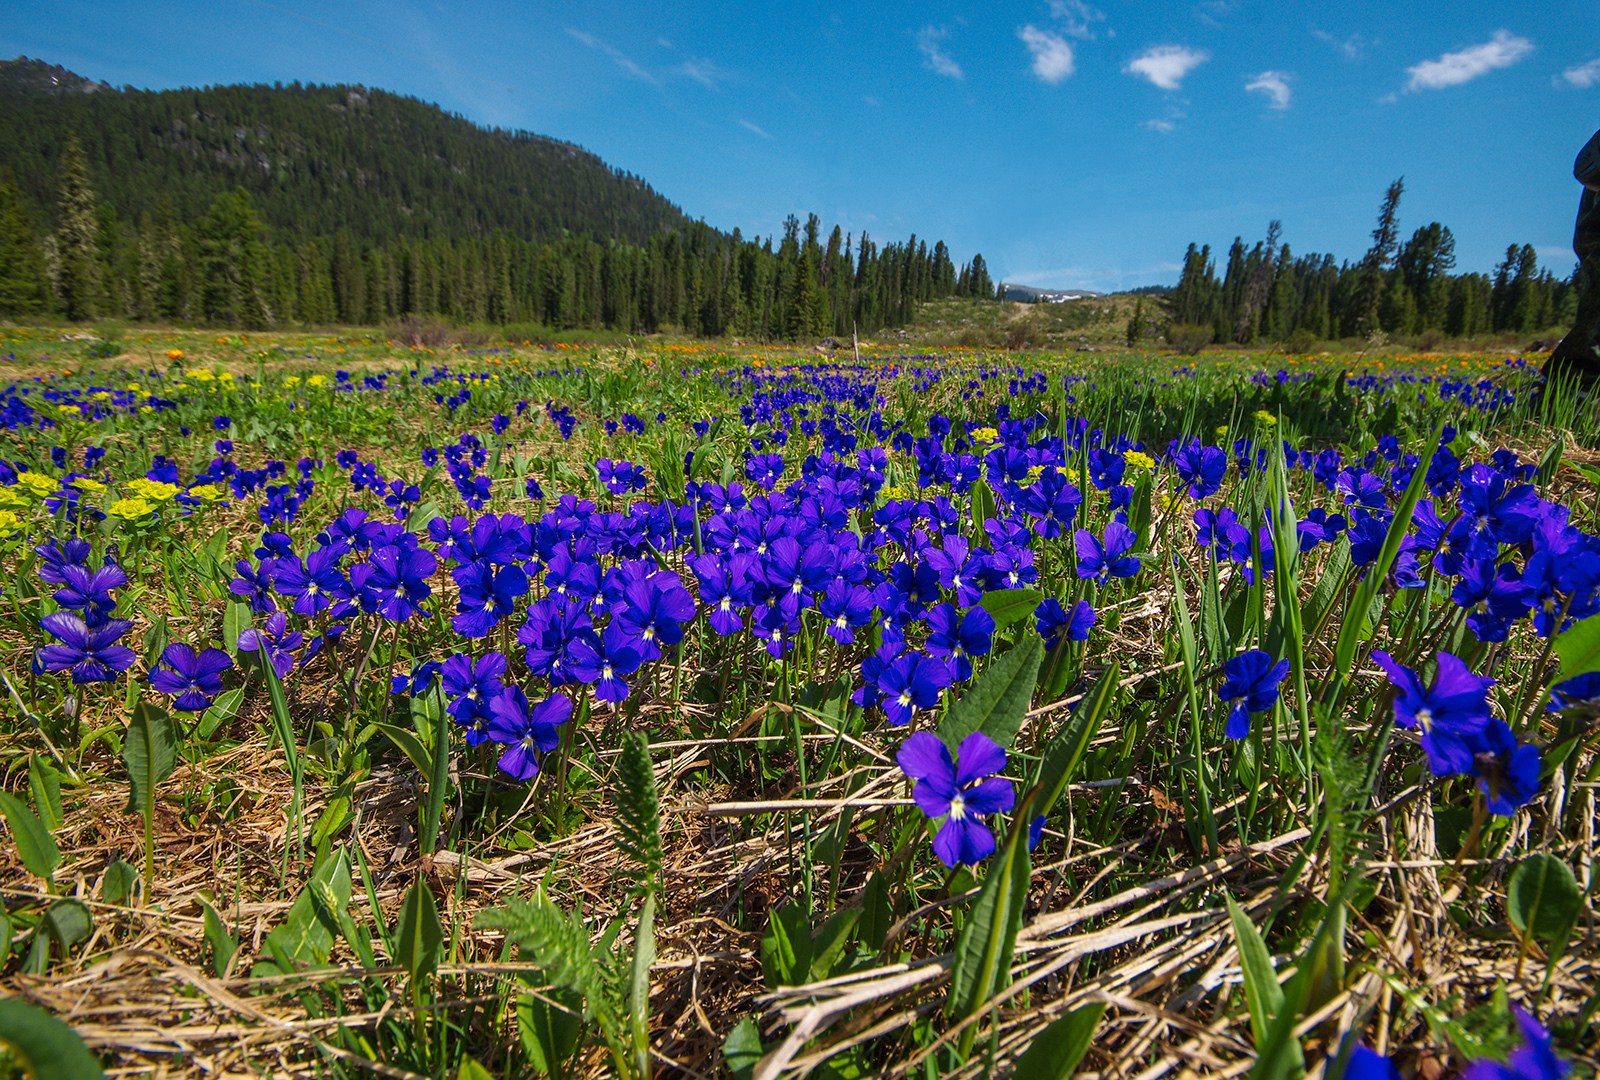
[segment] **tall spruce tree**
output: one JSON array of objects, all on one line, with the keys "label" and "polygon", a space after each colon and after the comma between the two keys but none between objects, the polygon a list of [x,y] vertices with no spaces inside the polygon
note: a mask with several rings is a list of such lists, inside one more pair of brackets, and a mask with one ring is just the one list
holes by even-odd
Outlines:
[{"label": "tall spruce tree", "polygon": [[75,134],[69,133],[61,154],[58,202],[58,228],[54,237],[58,261],[54,284],[64,315],[76,322],[96,315],[96,301],[100,292],[100,271],[97,240],[99,225],[96,212],[97,200],[89,182],[88,162]]},{"label": "tall spruce tree", "polygon": [[0,316],[38,315],[49,310],[51,297],[44,259],[30,220],[28,210],[8,174],[0,171]]}]

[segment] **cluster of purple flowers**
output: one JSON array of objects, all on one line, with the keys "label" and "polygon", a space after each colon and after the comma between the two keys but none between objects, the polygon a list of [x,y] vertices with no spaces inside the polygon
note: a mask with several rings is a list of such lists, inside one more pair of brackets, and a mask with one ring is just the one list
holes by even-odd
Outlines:
[{"label": "cluster of purple flowers", "polygon": [[56,641],[37,650],[33,659],[36,672],[69,672],[74,684],[112,681],[135,662],[134,651],[118,643],[131,627],[130,621],[113,617],[117,603],[112,591],[127,584],[127,577],[110,551],[98,569],[88,565],[93,551],[87,541],[73,537],[60,547],[48,543],[35,549],[40,561],[37,573],[42,580],[59,587],[52,596],[61,609],[40,619],[40,626]]}]

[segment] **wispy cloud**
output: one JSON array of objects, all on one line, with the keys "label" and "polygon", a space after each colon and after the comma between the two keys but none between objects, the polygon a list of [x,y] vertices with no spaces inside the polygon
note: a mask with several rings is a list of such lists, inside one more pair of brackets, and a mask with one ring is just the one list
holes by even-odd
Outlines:
[{"label": "wispy cloud", "polygon": [[1082,0],[1051,0],[1049,5],[1052,16],[1059,22],[1062,31],[1068,35],[1087,40],[1094,40],[1093,24],[1102,21],[1106,18],[1105,14]]},{"label": "wispy cloud", "polygon": [[741,119],[737,121],[740,126],[765,139],[772,139],[773,137],[755,124],[745,120]]},{"label": "wispy cloud", "polygon": [[1358,32],[1352,34],[1341,40],[1325,30],[1313,29],[1312,34],[1315,38],[1331,46],[1351,61],[1357,61],[1363,58],[1366,49],[1370,43]]},{"label": "wispy cloud", "polygon": [[586,46],[600,51],[625,70],[636,77],[659,86],[659,80],[641,67],[625,54],[591,35],[576,29],[568,28],[568,34]]},{"label": "wispy cloud", "polygon": [[1585,89],[1600,83],[1600,56],[1586,63],[1567,68],[1560,77],[1564,81],[1574,87]]},{"label": "wispy cloud", "polygon": [[1145,78],[1159,88],[1170,91],[1179,89],[1183,80],[1189,72],[1209,59],[1209,54],[1203,51],[1194,51],[1181,46],[1168,45],[1151,48],[1124,66],[1124,73],[1132,74]]},{"label": "wispy cloud", "polygon": [[1269,96],[1269,106],[1276,110],[1286,110],[1289,106],[1291,98],[1291,89],[1288,81],[1293,77],[1287,72],[1269,70],[1261,73],[1246,85],[1246,90],[1252,92],[1261,92]]},{"label": "wispy cloud", "polygon": [[1174,121],[1165,119],[1153,119],[1143,122],[1142,126],[1148,129],[1157,131],[1163,133],[1169,133],[1175,130],[1176,124]]},{"label": "wispy cloud", "polygon": [[718,73],[716,67],[707,61],[688,59],[676,70],[680,73],[710,89],[715,90],[719,89],[717,81]]},{"label": "wispy cloud", "polygon": [[1017,31],[1018,36],[1023,42],[1033,58],[1032,71],[1041,80],[1052,85],[1059,84],[1074,72],[1074,54],[1071,45],[1059,35],[1026,24]]},{"label": "wispy cloud", "polygon": [[1511,66],[1534,49],[1533,42],[1500,29],[1495,32],[1490,41],[1455,52],[1442,54],[1438,59],[1424,61],[1407,69],[1410,79],[1405,89],[1409,91],[1445,88],[1463,84],[1494,70]]},{"label": "wispy cloud", "polygon": [[929,25],[916,34],[916,43],[919,50],[924,54],[927,67],[940,75],[957,79],[964,79],[964,72],[952,57],[943,50],[940,43],[949,35],[944,28]]}]

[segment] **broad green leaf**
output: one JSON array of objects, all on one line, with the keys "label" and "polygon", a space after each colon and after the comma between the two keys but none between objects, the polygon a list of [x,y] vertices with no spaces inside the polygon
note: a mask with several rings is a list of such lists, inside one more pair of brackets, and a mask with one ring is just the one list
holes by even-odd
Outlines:
[{"label": "broad green leaf", "polygon": [[347,824],[354,816],[351,810],[350,799],[346,796],[340,796],[329,803],[313,827],[312,838],[312,847],[319,847]]},{"label": "broad green leaf", "polygon": [[71,949],[89,938],[93,930],[93,919],[88,907],[80,901],[68,898],[57,900],[51,904],[40,923],[40,927],[61,950],[61,955],[65,956]]},{"label": "broad green leaf", "polygon": [[104,902],[116,905],[122,905],[129,901],[139,883],[139,873],[137,868],[119,859],[107,867],[101,881],[101,897]]},{"label": "broad green leaf", "polygon": [[1564,448],[1564,439],[1557,439],[1547,450],[1541,459],[1537,473],[1537,482],[1540,489],[1546,488],[1554,477],[1560,465]]},{"label": "broad green leaf", "polygon": [[[1013,827],[1006,843],[992,862],[955,947],[949,994],[945,1010],[947,1015],[960,1020],[979,1010],[1009,978],[1009,968],[1031,876],[1031,862],[1023,840],[1027,828]],[[968,1027],[961,1052],[969,1051],[975,1027]]]},{"label": "broad green leaf", "polygon": [[177,742],[175,726],[165,711],[147,702],[141,702],[136,705],[124,738],[122,757],[129,774],[130,790],[127,811],[142,813],[148,821],[154,814],[155,793],[157,786],[173,772],[177,762]]},{"label": "broad green leaf", "polygon": [[1269,951],[1256,925],[1229,895],[1224,894],[1235,935],[1243,973],[1246,996],[1250,1011],[1252,1031],[1258,1048],[1266,1044],[1271,1022],[1283,1008],[1284,996]]},{"label": "broad green leaf", "polygon": [[997,512],[997,505],[993,494],[985,480],[979,479],[973,483],[970,492],[971,512],[974,536],[984,536],[984,523],[987,519],[995,517]]},{"label": "broad green leaf", "polygon": [[1075,1072],[1092,1039],[1093,1034],[1106,1007],[1105,1003],[1098,1002],[1082,1006],[1055,1020],[1035,1037],[1026,1050],[1017,1060],[1014,1076],[1030,1080],[1068,1080]]},{"label": "broad green leaf", "polygon": [[813,936],[813,958],[810,966],[809,981],[819,981],[830,977],[833,967],[848,945],[856,926],[862,915],[862,907],[849,907],[841,909],[831,916]]},{"label": "broad green leaf", "polygon": [[1600,669],[1600,615],[1595,615],[1582,620],[1558,635],[1555,641],[1555,650],[1561,661],[1560,672],[1555,681],[1562,681]]},{"label": "broad green leaf", "polygon": [[220,917],[211,904],[202,900],[205,937],[212,950],[212,964],[215,975],[220,979],[226,976],[229,964],[237,948],[237,943],[227,931]]},{"label": "broad green leaf", "polygon": [[241,633],[252,626],[252,612],[248,603],[235,600],[229,600],[224,612],[223,627],[223,635],[224,647],[230,654],[237,653],[238,640]]},{"label": "broad green leaf", "polygon": [[1021,642],[995,661],[948,710],[936,733],[954,755],[962,741],[974,731],[981,731],[1003,748],[1009,748],[1025,716],[1032,699],[1042,654],[1042,643],[1036,634],[1026,634]]},{"label": "broad green leaf", "polygon": [[1565,861],[1550,854],[1537,852],[1524,856],[1510,879],[1507,897],[1507,915],[1513,926],[1521,933],[1560,947],[1571,932],[1583,910],[1582,894],[1570,867]]},{"label": "broad green leaf", "polygon": [[768,987],[773,988],[783,985],[802,985],[808,977],[812,959],[812,934],[807,915],[799,903],[792,903],[770,912],[767,929],[761,943],[761,955],[764,978]]},{"label": "broad green leaf", "polygon": [[[439,830],[449,786],[450,741],[453,725],[446,720],[442,690],[436,685],[422,700],[423,713],[430,725],[434,736],[433,749],[430,758],[431,769],[427,774],[429,781],[419,836],[420,851],[425,856],[431,855],[437,847]],[[413,699],[414,720],[418,700]]]},{"label": "broad green leaf", "polygon": [[432,772],[432,756],[415,734],[402,728],[384,723],[373,725],[401,749],[424,776],[429,776]]},{"label": "broad green leaf", "polygon": [[457,1080],[496,1080],[495,1076],[486,1068],[470,1056],[463,1056],[457,1075]]},{"label": "broad green leaf", "polygon": [[1046,599],[1043,593],[1028,588],[994,590],[986,592],[980,600],[980,606],[993,617],[997,632],[1033,615],[1038,606]]},{"label": "broad green leaf", "polygon": [[202,715],[194,733],[202,740],[207,740],[221,726],[234,720],[245,693],[242,688],[236,688],[220,695],[215,701]]},{"label": "broad green leaf", "polygon": [[[294,901],[281,924],[269,933],[267,943],[289,961],[305,964],[325,962],[339,928],[335,912],[348,906],[351,883],[348,860],[344,851],[340,851],[324,861],[313,871],[311,880]],[[332,894],[333,904],[313,899],[313,890],[319,883]]]},{"label": "broad green leaf", "polygon": [[431,973],[436,969],[443,937],[443,932],[432,890],[419,880],[408,891],[402,905],[396,935],[397,952],[395,959],[400,966],[405,968],[411,980],[415,981]]},{"label": "broad green leaf", "polygon": [[516,1009],[520,1041],[530,1065],[536,1073],[555,1074],[575,1050],[582,1027],[583,1003],[581,997],[568,987],[538,986],[539,994],[521,994],[517,996]]},{"label": "broad green leaf", "polygon": [[730,1032],[723,1045],[723,1053],[728,1069],[737,1080],[750,1080],[755,1066],[766,1052],[761,1039],[759,1029],[752,1017],[746,1016]]},{"label": "broad green leaf", "polygon": [[1090,743],[1115,701],[1120,681],[1120,664],[1113,662],[1071,712],[1066,722],[1054,735],[1046,749],[1041,763],[1038,781],[1024,800],[1025,813],[1030,817],[1049,813],[1070,782]]},{"label": "broad green leaf", "polygon": [[70,1026],[43,1010],[14,998],[0,999],[0,1041],[10,1050],[16,1063],[31,1080],[103,1080],[104,1074],[99,1064],[86,1048],[81,1037]]},{"label": "broad green leaf", "polygon": [[47,830],[53,832],[61,828],[65,822],[60,792],[60,774],[54,767],[36,755],[29,755],[29,785],[36,813]]},{"label": "broad green leaf", "polygon": [[1331,551],[1325,563],[1321,574],[1306,603],[1304,611],[1304,625],[1311,634],[1315,635],[1323,625],[1341,591],[1350,562],[1350,541],[1347,533],[1342,535]]},{"label": "broad green leaf", "polygon": [[890,903],[887,884],[883,874],[875,871],[863,889],[859,930],[860,940],[869,948],[876,951],[881,949],[892,921],[893,913]]},{"label": "broad green leaf", "polygon": [[24,866],[31,874],[53,884],[53,871],[60,864],[61,855],[56,843],[37,816],[14,796],[6,792],[0,792],[0,813],[4,814]]}]

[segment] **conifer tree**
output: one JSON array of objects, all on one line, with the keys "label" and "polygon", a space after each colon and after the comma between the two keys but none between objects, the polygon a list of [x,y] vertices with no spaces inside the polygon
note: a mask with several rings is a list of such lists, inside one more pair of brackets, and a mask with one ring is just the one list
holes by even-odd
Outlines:
[{"label": "conifer tree", "polygon": [[69,134],[61,154],[58,202],[58,228],[55,235],[57,259],[55,285],[62,309],[67,318],[77,321],[95,316],[100,283],[97,235],[96,198],[89,182],[88,164],[76,134]]},{"label": "conifer tree", "polygon": [[51,298],[43,254],[35,236],[26,207],[7,174],[0,173],[0,315],[8,316],[41,314],[49,310]]}]

